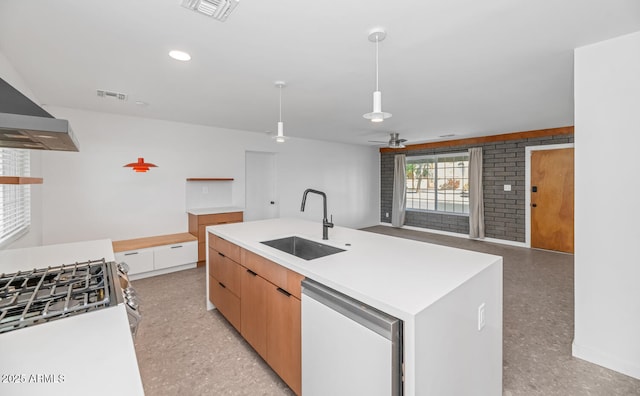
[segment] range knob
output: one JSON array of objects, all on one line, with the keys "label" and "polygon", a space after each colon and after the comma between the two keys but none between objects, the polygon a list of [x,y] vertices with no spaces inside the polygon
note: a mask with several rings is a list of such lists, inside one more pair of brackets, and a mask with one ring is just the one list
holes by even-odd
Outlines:
[{"label": "range knob", "polygon": [[130,307],[135,310],[138,310],[139,304],[135,299],[128,299],[126,302],[126,304]]},{"label": "range knob", "polygon": [[138,299],[138,296],[136,291],[132,287],[128,287],[123,290],[124,297],[128,299],[129,299],[133,298]]},{"label": "range knob", "polygon": [[121,262],[117,264],[118,271],[119,269],[122,273],[126,274],[129,272],[130,268],[127,263],[123,262]]}]

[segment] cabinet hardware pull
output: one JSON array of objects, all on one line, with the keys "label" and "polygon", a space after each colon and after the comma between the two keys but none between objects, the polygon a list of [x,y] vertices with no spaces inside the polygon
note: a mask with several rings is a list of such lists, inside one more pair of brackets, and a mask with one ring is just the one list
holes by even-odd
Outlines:
[{"label": "cabinet hardware pull", "polygon": [[123,254],[126,256],[135,255],[136,255],[140,252],[129,252],[131,253],[127,253]]},{"label": "cabinet hardware pull", "polygon": [[218,255],[222,257],[226,257],[223,253],[219,252],[218,251]]},{"label": "cabinet hardware pull", "polygon": [[171,249],[181,248],[184,246],[180,245],[176,245],[178,246],[172,246]]},{"label": "cabinet hardware pull", "polygon": [[223,283],[219,282],[218,283],[221,287],[226,288],[226,287]]},{"label": "cabinet hardware pull", "polygon": [[246,270],[246,271],[253,276],[258,276],[256,275],[258,274],[253,271],[249,269]]},{"label": "cabinet hardware pull", "polygon": [[283,289],[279,287],[278,286],[277,291],[283,294],[288,297],[292,296],[290,295],[292,294]]}]

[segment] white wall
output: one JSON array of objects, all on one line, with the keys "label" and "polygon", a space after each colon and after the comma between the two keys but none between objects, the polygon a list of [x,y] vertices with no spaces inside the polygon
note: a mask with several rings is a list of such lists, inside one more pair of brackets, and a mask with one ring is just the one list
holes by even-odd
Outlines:
[{"label": "white wall", "polygon": [[640,379],[640,269],[637,244],[640,239],[640,228],[638,224],[638,174],[640,170],[637,153],[640,142],[640,32],[580,48],[575,51],[575,335],[572,352],[575,356]]},{"label": "white wall", "polygon": [[[303,191],[310,186],[327,192],[329,210],[338,226],[361,227],[377,224],[379,207],[379,154],[376,148],[292,138],[284,144],[277,144],[265,134],[101,113],[58,107],[46,107],[54,116],[69,119],[80,143],[80,152],[43,152],[43,243],[47,244],[100,238],[123,239],[187,231],[185,179],[189,177],[233,177],[232,198],[234,206],[244,206],[245,176],[245,151],[276,151],[280,212],[282,217],[302,217],[320,222],[322,217],[321,200],[310,199],[305,214],[299,211]],[[122,165],[136,161],[139,156],[159,166],[146,173],[136,173]]]},{"label": "white wall", "polygon": [[[31,188],[31,211],[32,219],[29,233],[3,248],[17,248],[30,246],[34,246],[42,244],[42,185],[33,185]],[[40,103],[30,90],[20,75],[12,66],[4,54],[0,50],[0,77],[6,81],[26,96],[36,103]],[[41,156],[39,151],[32,150],[30,155],[31,159],[31,167],[30,171],[32,176],[37,177],[41,175]]]}]

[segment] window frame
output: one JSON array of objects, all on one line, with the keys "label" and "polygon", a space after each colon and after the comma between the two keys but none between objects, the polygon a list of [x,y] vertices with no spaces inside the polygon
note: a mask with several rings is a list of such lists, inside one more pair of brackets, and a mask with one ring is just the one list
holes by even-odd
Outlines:
[{"label": "window frame", "polygon": [[[462,177],[462,180],[466,180],[468,185],[469,173],[469,154],[468,150],[463,152],[458,152],[418,155],[406,157],[406,164],[407,166],[413,163],[420,162],[426,162],[429,160],[436,164],[434,170],[435,174],[434,179],[434,194],[436,198],[433,205],[437,208],[438,202],[437,198],[439,190],[438,186],[439,182],[438,175],[438,169],[439,159],[443,158],[462,157],[466,157],[467,164],[464,168],[466,175]],[[469,207],[467,203],[467,212],[460,212],[432,209],[426,209],[406,207],[406,211],[411,211],[421,213],[427,213],[449,215],[469,217]],[[409,188],[407,187],[406,197],[405,197],[407,204],[409,201]]]},{"label": "window frame", "polygon": [[[31,186],[27,184],[0,184],[0,248],[4,248],[29,232],[31,223]],[[0,176],[30,176],[31,159],[30,150],[5,148],[0,148]],[[8,222],[12,223],[9,229],[5,230]],[[13,216],[15,218],[8,220],[8,216]],[[10,215],[6,213],[15,213]]]}]

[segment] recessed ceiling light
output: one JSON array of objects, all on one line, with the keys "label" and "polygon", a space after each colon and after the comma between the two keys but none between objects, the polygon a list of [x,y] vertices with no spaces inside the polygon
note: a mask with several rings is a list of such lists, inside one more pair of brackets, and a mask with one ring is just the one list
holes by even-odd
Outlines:
[{"label": "recessed ceiling light", "polygon": [[173,50],[169,52],[169,56],[174,59],[181,61],[188,61],[192,58],[191,57],[188,53],[181,51],[177,50]]}]

